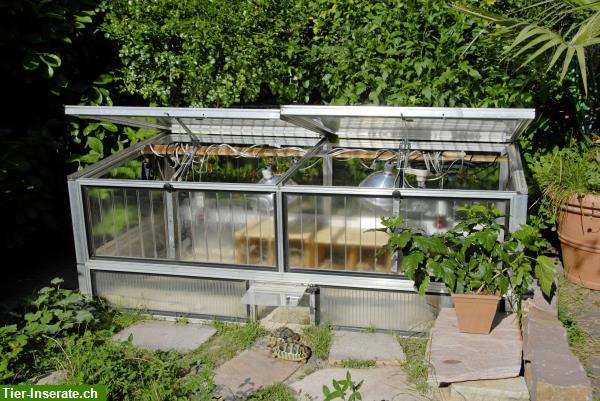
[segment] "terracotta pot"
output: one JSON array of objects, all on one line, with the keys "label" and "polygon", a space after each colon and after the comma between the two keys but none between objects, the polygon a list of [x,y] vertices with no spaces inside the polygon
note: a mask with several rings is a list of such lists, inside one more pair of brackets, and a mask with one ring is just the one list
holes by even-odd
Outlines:
[{"label": "terracotta pot", "polygon": [[489,334],[501,298],[499,296],[491,295],[459,294],[451,294],[454,304],[458,322],[459,331],[464,333],[483,334]]},{"label": "terracotta pot", "polygon": [[600,290],[600,195],[585,195],[581,201],[575,196],[560,210],[558,224],[558,234],[561,244],[563,264],[566,277],[572,282],[590,289]]}]

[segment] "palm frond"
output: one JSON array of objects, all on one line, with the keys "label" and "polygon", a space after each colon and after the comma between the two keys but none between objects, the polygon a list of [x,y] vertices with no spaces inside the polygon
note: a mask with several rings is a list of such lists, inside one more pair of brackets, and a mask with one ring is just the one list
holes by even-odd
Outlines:
[{"label": "palm frond", "polygon": [[[528,55],[522,66],[529,64],[549,51],[553,51],[547,70],[551,70],[562,59],[562,66],[560,72],[560,79],[563,80],[569,70],[574,58],[576,58],[585,93],[588,93],[586,61],[586,49],[600,43],[600,0],[560,0],[553,3],[548,0],[544,0],[530,6],[532,7],[547,6],[555,17],[548,19],[544,16],[549,14],[544,12],[538,22],[533,22],[506,17],[475,7],[462,4],[452,4],[453,8],[464,13],[495,23],[502,32],[509,31],[518,32],[510,45],[504,50],[502,54],[512,54],[513,59],[522,55]],[[583,22],[571,24],[567,29],[560,32],[554,30],[555,22],[562,20],[566,16],[577,11],[584,12],[595,11],[592,15],[586,18]]]}]

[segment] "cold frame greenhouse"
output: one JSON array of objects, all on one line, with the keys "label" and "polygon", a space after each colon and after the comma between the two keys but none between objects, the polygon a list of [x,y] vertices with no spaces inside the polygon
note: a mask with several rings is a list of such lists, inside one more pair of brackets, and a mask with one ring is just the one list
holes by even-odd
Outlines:
[{"label": "cold frame greenhouse", "polygon": [[339,327],[372,327],[385,330],[416,331],[435,316],[440,307],[452,305],[444,286],[433,282],[426,297],[415,293],[412,282],[403,276],[399,256],[383,249],[389,236],[382,228],[381,217],[401,217],[404,224],[431,234],[452,228],[458,208],[471,203],[493,203],[505,213],[505,228],[513,232],[527,217],[527,188],[516,139],[534,118],[534,109],[492,109],[348,106],[289,106],[261,109],[225,109],[65,106],[67,115],[156,131],[155,135],[69,176],[68,181],[80,287],[83,292],[100,296],[123,308],[141,308],[158,314],[242,321],[263,319],[280,308],[304,308],[310,323],[328,322]]}]

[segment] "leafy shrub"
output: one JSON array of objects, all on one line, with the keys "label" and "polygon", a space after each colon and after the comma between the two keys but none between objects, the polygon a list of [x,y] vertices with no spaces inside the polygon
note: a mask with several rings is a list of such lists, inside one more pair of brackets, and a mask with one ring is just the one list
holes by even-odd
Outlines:
[{"label": "leafy shrub", "polygon": [[122,401],[131,400],[211,400],[213,396],[212,371],[197,363],[185,362],[177,352],[152,352],[136,348],[129,342],[112,342],[110,330],[96,333],[87,332],[80,337],[70,337],[59,347],[54,347],[58,355],[54,360],[57,367],[67,371],[67,382],[71,384],[101,383],[107,385],[108,400]]},{"label": "leafy shrub", "polygon": [[443,282],[453,294],[473,293],[504,296],[510,291],[512,297],[509,301],[514,300],[513,309],[520,312],[522,296],[530,287],[534,278],[538,279],[541,289],[546,295],[550,294],[556,273],[553,261],[542,254],[548,247],[548,243],[535,228],[524,224],[516,231],[512,233],[504,232],[504,227],[498,223],[498,219],[504,216],[501,211],[494,206],[475,205],[459,208],[457,218],[458,224],[447,232],[429,236],[402,226],[401,218],[383,219],[383,224],[392,232],[386,247],[394,252],[402,251],[404,255],[402,259],[402,269],[406,276],[415,282],[415,287],[421,294],[425,294],[429,286],[431,277]]},{"label": "leafy shrub", "polygon": [[38,293],[38,297],[31,302],[29,311],[19,323],[0,328],[0,381],[9,382],[18,382],[29,378],[36,374],[43,372],[51,367],[49,360],[52,352],[47,346],[48,342],[83,332],[87,329],[105,323],[103,318],[107,312],[105,305],[101,302],[87,297],[78,292],[60,288],[63,279],[56,278],[51,281],[52,286],[42,288]]},{"label": "leafy shrub", "polygon": [[[164,105],[221,106],[259,102],[271,103],[290,102],[317,103],[460,106],[499,106],[532,104],[531,93],[537,93],[548,81],[536,81],[537,75],[521,71],[511,74],[501,63],[496,41],[474,40],[486,24],[447,7],[444,2],[424,0],[410,2],[357,0],[349,3],[332,0],[297,0],[241,2],[237,1],[205,2],[197,0],[177,3],[161,0],[150,3],[140,0],[103,1],[106,19],[102,28],[108,37],[117,43],[122,64],[120,75],[125,91],[141,95],[151,102]],[[512,0],[509,4],[520,5],[520,1]]]}]

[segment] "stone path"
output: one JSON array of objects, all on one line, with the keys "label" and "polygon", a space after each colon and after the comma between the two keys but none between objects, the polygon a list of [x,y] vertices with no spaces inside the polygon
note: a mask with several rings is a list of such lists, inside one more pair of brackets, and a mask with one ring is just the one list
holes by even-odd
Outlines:
[{"label": "stone path", "polygon": [[216,331],[213,327],[205,325],[191,323],[185,324],[168,321],[144,321],[128,327],[113,336],[113,339],[117,341],[126,341],[131,334],[132,336],[132,343],[138,347],[152,350],[188,352],[194,350],[211,337]]},{"label": "stone path", "polygon": [[329,363],[335,364],[345,360],[371,360],[375,361],[377,365],[398,365],[405,360],[405,356],[395,336],[384,333],[372,333],[345,331],[335,331],[333,335],[331,348],[329,356]]},{"label": "stone path", "polygon": [[317,371],[292,384],[291,387],[299,393],[298,400],[322,401],[324,398],[322,390],[323,385],[327,385],[331,390],[333,379],[340,380],[345,379],[347,370],[349,371],[354,382],[358,384],[361,380],[365,380],[362,386],[359,390],[364,401],[421,401],[425,399],[407,385],[405,374],[400,367],[388,366],[365,369],[356,369],[330,368]]},{"label": "stone path", "polygon": [[229,401],[244,399],[255,392],[264,387],[273,384],[283,382],[303,365],[300,363],[271,358],[268,350],[259,347],[255,347],[241,353],[234,358],[226,362],[215,370],[214,381],[218,392],[222,400]]},{"label": "stone path", "polygon": [[518,376],[520,372],[522,363],[522,347],[521,332],[515,315],[498,315],[490,335],[459,333],[457,326],[456,315],[453,308],[442,308],[431,333],[429,383],[435,387],[441,384],[473,380],[509,378]]},{"label": "stone path", "polygon": [[530,395],[524,377],[514,377],[516,378],[493,380],[484,380],[455,383],[450,387],[450,396],[448,401],[529,401]]}]

